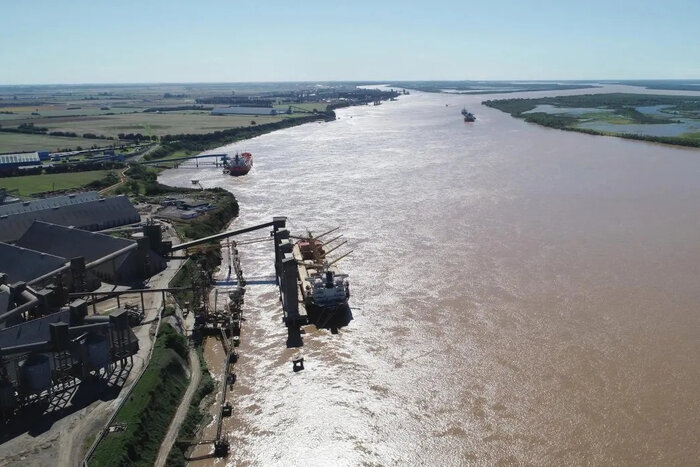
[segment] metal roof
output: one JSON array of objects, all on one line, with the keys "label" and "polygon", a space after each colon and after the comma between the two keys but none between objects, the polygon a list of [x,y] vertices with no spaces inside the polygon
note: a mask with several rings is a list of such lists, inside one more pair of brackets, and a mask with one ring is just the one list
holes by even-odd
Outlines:
[{"label": "metal roof", "polygon": [[5,205],[0,206],[0,215],[6,215],[40,210],[69,205],[82,203],[87,201],[100,200],[100,195],[95,191],[51,197],[50,198],[40,199]]},{"label": "metal roof", "polygon": [[131,240],[116,238],[108,235],[37,221],[32,224],[31,226],[17,242],[18,246],[43,252],[60,257],[67,258],[84,257],[86,262],[90,262],[131,245],[136,242]]},{"label": "metal roof", "polygon": [[33,162],[36,162],[37,164],[41,164],[39,155],[36,151],[31,153],[21,153],[0,155],[0,165],[13,164]]},{"label": "metal roof", "polygon": [[19,281],[28,282],[34,279],[57,269],[64,265],[67,261],[65,257],[60,257],[38,251],[10,245],[4,243],[0,243],[0,272],[7,274],[11,284]]},{"label": "metal roof", "polygon": [[50,324],[60,322],[69,323],[70,317],[70,310],[62,310],[47,316],[29,321],[0,330],[0,348],[10,347],[29,344],[45,342],[50,340]]},{"label": "metal roof", "polygon": [[[53,207],[41,210],[5,215],[0,215],[0,242],[15,242],[26,232],[35,220],[42,221],[64,226],[71,226],[81,229],[92,231],[100,230],[140,222],[140,217],[137,211],[126,197],[122,195],[117,197],[101,199],[75,204]],[[44,242],[50,239],[46,238]]]}]

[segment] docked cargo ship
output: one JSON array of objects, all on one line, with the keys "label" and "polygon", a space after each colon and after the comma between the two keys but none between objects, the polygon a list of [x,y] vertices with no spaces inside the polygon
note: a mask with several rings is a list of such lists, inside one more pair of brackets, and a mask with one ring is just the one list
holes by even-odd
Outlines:
[{"label": "docked cargo ship", "polygon": [[293,248],[293,255],[298,265],[300,284],[300,295],[311,322],[320,328],[328,328],[335,332],[339,328],[347,325],[352,319],[352,314],[348,305],[350,294],[349,288],[348,275],[339,272],[335,265],[338,261],[350,253],[343,255],[332,261],[326,256],[328,252],[334,250],[343,244],[342,243],[326,251],[327,244],[309,234],[309,236],[298,239]]},{"label": "docked cargo ship", "polygon": [[236,153],[233,157],[226,155],[221,158],[224,168],[223,173],[233,176],[239,176],[246,175],[252,167],[253,164],[252,153],[244,152],[240,154]]},{"label": "docked cargo ship", "polygon": [[461,112],[461,113],[464,117],[464,121],[467,122],[474,122],[476,119],[475,115],[467,110],[466,108],[463,108]]}]

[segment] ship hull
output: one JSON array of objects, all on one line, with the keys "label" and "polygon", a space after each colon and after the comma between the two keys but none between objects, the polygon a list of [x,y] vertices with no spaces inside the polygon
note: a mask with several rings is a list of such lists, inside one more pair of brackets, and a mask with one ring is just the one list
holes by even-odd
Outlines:
[{"label": "ship hull", "polygon": [[247,166],[237,167],[232,167],[228,168],[228,174],[232,176],[241,176],[245,175],[250,171],[251,167],[252,166]]},{"label": "ship hull", "polygon": [[240,155],[236,154],[235,158],[231,159],[230,162],[226,161],[225,166],[224,173],[235,177],[245,175],[249,172],[252,167],[253,163],[252,154],[245,152]]},{"label": "ship hull", "polygon": [[353,319],[352,312],[347,302],[331,306],[321,306],[306,302],[305,306],[310,323],[315,325],[319,329],[326,329],[335,330],[347,326]]}]

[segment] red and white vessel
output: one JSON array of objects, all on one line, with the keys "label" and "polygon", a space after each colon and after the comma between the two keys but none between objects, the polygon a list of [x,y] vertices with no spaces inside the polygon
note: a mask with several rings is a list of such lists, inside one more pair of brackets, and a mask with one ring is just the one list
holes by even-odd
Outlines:
[{"label": "red and white vessel", "polygon": [[253,163],[252,154],[248,152],[244,152],[242,153],[237,153],[233,156],[224,155],[221,160],[222,160],[224,167],[223,173],[233,176],[239,176],[246,175],[252,167]]}]

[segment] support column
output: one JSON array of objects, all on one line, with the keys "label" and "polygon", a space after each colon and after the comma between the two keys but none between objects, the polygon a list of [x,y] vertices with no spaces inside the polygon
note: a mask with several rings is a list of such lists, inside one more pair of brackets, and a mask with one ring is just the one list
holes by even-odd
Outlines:
[{"label": "support column", "polygon": [[285,313],[285,323],[287,327],[288,334],[287,343],[287,348],[300,347],[304,345],[301,336],[299,320],[299,308],[297,284],[298,273],[296,261],[292,257],[288,257],[282,260],[282,269],[283,269],[281,290],[283,298],[283,309]]},{"label": "support column", "polygon": [[283,308],[288,321],[293,321],[300,316],[299,315],[297,284],[297,266],[296,261],[292,258],[285,258],[282,262],[283,273],[282,278],[282,290]]},{"label": "support column", "polygon": [[281,249],[282,242],[289,238],[290,232],[286,229],[282,229],[280,230],[275,230],[273,233],[274,237],[275,253],[275,263],[276,279],[277,285],[280,285],[280,277],[282,273],[281,268],[281,264],[283,256]]},{"label": "support column", "polygon": [[[280,292],[280,300],[282,300],[282,297],[285,286],[285,280],[283,262],[286,258],[293,259],[292,253],[293,245],[287,240],[283,240],[278,249],[279,249],[280,260],[279,264],[280,274],[279,280]],[[295,277],[294,281],[296,284],[296,263],[295,266]]]}]

